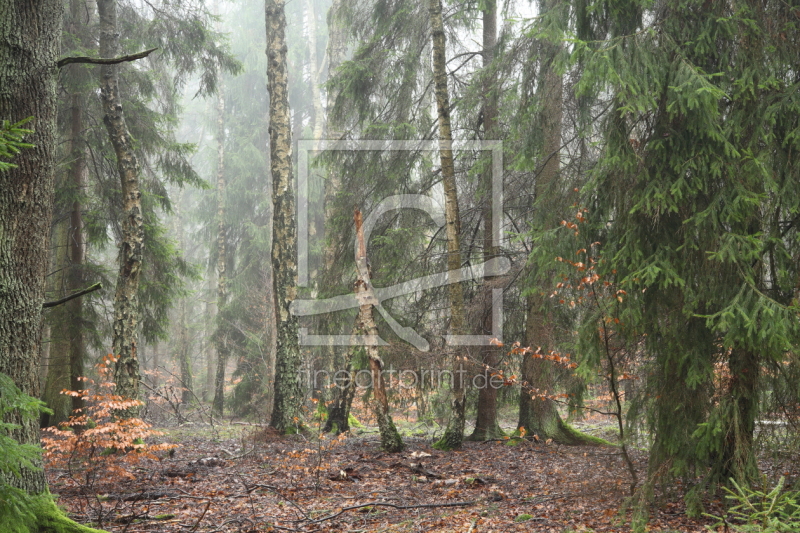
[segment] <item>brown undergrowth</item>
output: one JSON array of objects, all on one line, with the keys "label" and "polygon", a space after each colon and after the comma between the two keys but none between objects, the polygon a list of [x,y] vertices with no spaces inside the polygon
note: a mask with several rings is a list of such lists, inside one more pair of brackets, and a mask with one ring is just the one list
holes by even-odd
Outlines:
[{"label": "brown undergrowth", "polygon": [[[95,480],[90,490],[56,464],[47,469],[52,490],[75,519],[117,532],[255,531],[383,531],[388,532],[629,531],[618,512],[627,494],[628,473],[619,449],[612,447],[562,447],[518,440],[466,444],[461,451],[447,453],[433,450],[429,439],[405,438],[409,448],[399,455],[380,452],[378,434],[318,439],[305,435],[281,436],[263,428],[232,425],[218,429],[219,440],[200,427],[168,431],[160,440],[180,443],[177,451],[137,461],[134,478],[108,477]],[[686,518],[677,487],[652,514],[650,531],[702,532],[709,521]],[[635,466],[643,474],[647,456],[634,452]],[[706,501],[708,512],[720,512],[720,502]]]}]

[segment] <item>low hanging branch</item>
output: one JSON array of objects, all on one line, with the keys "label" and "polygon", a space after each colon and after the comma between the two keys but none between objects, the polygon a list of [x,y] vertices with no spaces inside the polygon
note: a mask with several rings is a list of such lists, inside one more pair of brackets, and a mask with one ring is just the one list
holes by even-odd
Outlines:
[{"label": "low hanging branch", "polygon": [[103,287],[99,282],[85,289],[65,297],[58,300],[43,303],[42,308],[48,308],[57,306],[67,302],[70,300],[95,291],[100,289]]},{"label": "low hanging branch", "polygon": [[69,64],[76,63],[82,63],[106,65],[118,64],[120,63],[133,61],[144,58],[159,48],[153,48],[148,50],[129,55],[121,56],[114,58],[96,58],[85,56],[81,56],[67,57],[59,59],[56,67],[61,68]]}]

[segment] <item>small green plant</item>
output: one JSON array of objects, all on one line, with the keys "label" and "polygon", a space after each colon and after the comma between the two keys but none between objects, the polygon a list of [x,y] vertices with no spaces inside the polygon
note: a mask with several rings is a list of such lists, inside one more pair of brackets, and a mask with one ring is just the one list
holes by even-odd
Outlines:
[{"label": "small green plant", "polygon": [[533,516],[529,514],[521,514],[517,516],[516,516],[514,520],[514,522],[518,523],[527,521],[532,520]]},{"label": "small green plant", "polygon": [[[728,510],[728,515],[741,524],[731,524],[728,518],[705,514],[719,521],[713,526],[707,526],[711,531],[722,525],[731,526],[734,531],[744,533],[783,533],[800,532],[800,491],[784,491],[785,478],[781,477],[777,484],[769,492],[754,490],[741,486],[732,479],[734,490],[727,488],[723,489],[728,493],[726,498],[737,503]],[[766,479],[763,484],[766,488]]]},{"label": "small green plant", "polygon": [[[12,432],[21,427],[21,423],[38,420],[40,410],[49,412],[41,401],[24,394],[19,390],[9,376],[0,372],[0,516],[3,522],[12,523],[20,523],[25,519],[34,519],[34,503],[27,493],[9,484],[7,480],[20,477],[22,469],[38,469],[41,461],[41,450],[34,445],[21,444],[11,437]],[[8,422],[15,418],[18,423]]]},{"label": "small green plant", "polygon": [[12,124],[7,120],[3,120],[0,124],[0,171],[16,167],[15,164],[2,160],[5,159],[13,159],[15,155],[19,153],[22,148],[30,148],[34,145],[23,142],[24,135],[33,133],[32,130],[21,127],[34,118],[30,117],[16,123]]}]

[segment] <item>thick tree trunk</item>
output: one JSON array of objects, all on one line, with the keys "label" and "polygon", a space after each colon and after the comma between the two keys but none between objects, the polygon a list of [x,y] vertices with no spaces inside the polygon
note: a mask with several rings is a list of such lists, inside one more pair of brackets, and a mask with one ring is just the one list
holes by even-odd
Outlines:
[{"label": "thick tree trunk", "polygon": [[302,398],[299,371],[301,362],[300,358],[297,317],[290,313],[289,306],[296,296],[297,272],[297,260],[296,211],[293,187],[291,139],[291,123],[288,95],[287,49],[285,35],[286,21],[284,9],[284,0],[265,0],[268,67],[268,90],[270,97],[270,152],[273,204],[272,256],[274,294],[277,327],[274,402],[270,425],[281,431],[291,431],[300,424]]},{"label": "thick tree trunk", "polygon": [[[0,173],[0,372],[9,376],[23,393],[35,397],[39,394],[38,361],[41,338],[41,312],[44,299],[44,281],[48,264],[49,238],[53,204],[56,134],[56,102],[55,79],[62,18],[62,3],[58,0],[43,0],[36,2],[0,1],[0,118],[14,122],[33,116],[32,133],[26,140],[34,146],[24,150],[13,160],[17,167]],[[94,531],[69,521],[56,508],[47,494],[36,500],[34,523],[25,525],[32,531],[69,533]],[[30,495],[38,495],[47,492],[44,470],[22,467],[18,476],[10,476],[5,480]],[[38,420],[27,420],[8,435],[21,444],[39,445]],[[8,422],[20,422],[16,417],[10,416]]]},{"label": "thick tree trunk", "polygon": [[[446,67],[445,42],[441,0],[430,0],[430,11],[433,45],[433,64],[435,91],[438,114],[440,157],[445,199],[445,211],[447,246],[447,265],[449,278],[460,276],[461,261],[460,242],[460,223],[457,191],[452,150],[452,138],[450,120],[450,109]],[[444,435],[436,445],[440,449],[460,449],[464,436],[465,414],[465,389],[463,364],[458,350],[454,350],[453,385],[453,406],[451,418]],[[450,326],[451,335],[464,335],[464,315],[463,290],[460,283],[456,282],[449,285],[451,319]]]},{"label": "thick tree trunk", "polygon": [[[139,178],[139,167],[125,119],[119,92],[118,65],[102,65],[101,70],[101,98],[104,114],[104,122],[116,155],[123,202],[122,225],[122,238],[119,255],[119,269],[114,304],[113,341],[113,353],[117,359],[114,376],[117,394],[126,398],[138,399],[140,375],[137,347],[137,331],[139,319],[138,302],[138,291],[144,243],[144,237]],[[100,57],[116,57],[119,51],[119,35],[117,27],[117,9],[116,0],[97,0],[100,23]],[[123,417],[133,417],[138,415],[138,408],[131,408],[117,414]]]},{"label": "thick tree trunk", "polygon": [[222,416],[224,409],[224,396],[225,372],[229,354],[227,328],[224,311],[227,304],[228,295],[227,284],[227,240],[226,207],[225,146],[225,129],[224,118],[225,104],[221,81],[217,96],[217,141],[218,145],[217,164],[217,310],[217,325],[215,337],[215,343],[217,358],[216,373],[214,381],[214,397],[212,406],[215,413]]},{"label": "thick tree trunk", "polygon": [[[26,140],[35,146],[19,153],[14,160],[17,167],[0,173],[0,371],[10,376],[23,393],[37,397],[39,392],[37,363],[41,338],[40,322],[49,249],[49,234],[53,208],[56,104],[55,85],[56,62],[61,28],[61,2],[52,0],[37,2],[16,2],[0,0],[0,100],[0,118],[15,122],[31,116],[35,117],[30,126],[34,131]],[[40,493],[46,490],[44,472],[24,468],[20,478],[11,478],[10,482],[29,493]],[[36,421],[27,421],[21,428],[10,431],[10,436],[22,444],[39,444],[39,432]]]},{"label": "thick tree trunk", "polygon": [[[479,391],[475,428],[468,440],[479,441],[494,439],[504,435],[497,421],[497,388],[491,386],[488,375]],[[492,171],[488,169],[482,174],[483,230],[483,255],[486,262],[500,254],[493,241],[492,178]],[[495,57],[497,8],[496,0],[486,0],[483,11],[483,69],[488,71]],[[484,100],[483,109],[484,140],[491,140],[497,135],[496,130],[497,104],[495,79],[484,74],[483,83]],[[490,335],[492,331],[492,314],[493,292],[490,284],[491,278],[484,278],[483,294],[482,334]],[[482,361],[488,372],[498,367],[501,355],[500,347],[492,345],[482,347]]]}]

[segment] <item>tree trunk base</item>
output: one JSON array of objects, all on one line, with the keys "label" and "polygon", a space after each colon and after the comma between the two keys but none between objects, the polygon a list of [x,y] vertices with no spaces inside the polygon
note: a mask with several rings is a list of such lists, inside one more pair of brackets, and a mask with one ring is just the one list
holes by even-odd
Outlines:
[{"label": "tree trunk base", "polygon": [[472,434],[465,439],[465,440],[473,442],[480,442],[498,439],[507,435],[505,433],[496,422],[492,427],[486,428],[480,428],[476,427]]}]

